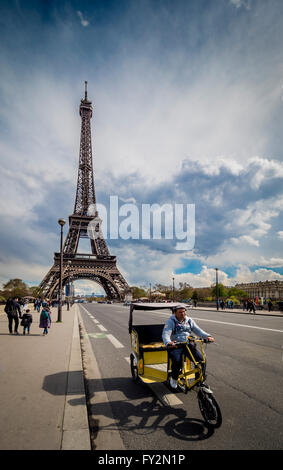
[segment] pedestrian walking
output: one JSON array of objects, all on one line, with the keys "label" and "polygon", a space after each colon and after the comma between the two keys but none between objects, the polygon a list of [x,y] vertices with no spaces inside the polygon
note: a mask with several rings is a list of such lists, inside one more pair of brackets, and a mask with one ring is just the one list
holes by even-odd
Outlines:
[{"label": "pedestrian walking", "polygon": [[252,300],[250,300],[249,308],[250,314],[252,311],[255,315],[255,302]]},{"label": "pedestrian walking", "polygon": [[271,300],[269,300],[268,303],[268,310],[269,312],[273,309],[272,308],[273,305]]},{"label": "pedestrian walking", "polygon": [[45,302],[43,302],[42,307],[42,311],[41,311],[39,327],[44,329],[43,334],[43,335],[47,335],[48,333],[48,328],[50,328],[51,324],[51,313],[47,303]]},{"label": "pedestrian walking", "polygon": [[22,317],[21,326],[23,326],[23,335],[25,335],[27,329],[27,333],[30,334],[30,327],[33,320],[32,317],[32,316],[29,312],[31,311],[28,309],[26,309]]},{"label": "pedestrian walking", "polygon": [[15,298],[10,298],[8,299],[4,308],[5,313],[7,314],[8,320],[9,333],[12,334],[13,332],[13,321],[14,323],[14,334],[19,334],[18,332],[19,317],[21,318],[22,318],[20,306],[18,302],[18,297],[13,297]]},{"label": "pedestrian walking", "polygon": [[39,314],[41,305],[41,299],[37,298],[34,303],[35,310],[39,311],[38,312]]}]

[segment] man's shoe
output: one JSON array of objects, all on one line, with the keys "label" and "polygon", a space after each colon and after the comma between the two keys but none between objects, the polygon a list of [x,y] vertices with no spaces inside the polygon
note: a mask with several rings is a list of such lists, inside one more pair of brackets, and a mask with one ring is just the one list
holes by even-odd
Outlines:
[{"label": "man's shoe", "polygon": [[170,385],[173,389],[177,389],[177,380],[176,380],[171,377],[170,380]]},{"label": "man's shoe", "polygon": [[19,335],[19,334],[16,330],[14,333],[15,335]]}]

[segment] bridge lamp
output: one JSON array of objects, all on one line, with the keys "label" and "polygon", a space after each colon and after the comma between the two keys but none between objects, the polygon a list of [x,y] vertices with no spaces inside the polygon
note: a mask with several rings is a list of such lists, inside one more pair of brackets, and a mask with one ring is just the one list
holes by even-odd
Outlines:
[{"label": "bridge lamp", "polygon": [[58,225],[59,224],[61,228],[60,245],[60,262],[59,281],[58,310],[57,322],[62,322],[62,281],[63,261],[63,226],[64,226],[66,222],[64,219],[60,218],[58,221]]}]

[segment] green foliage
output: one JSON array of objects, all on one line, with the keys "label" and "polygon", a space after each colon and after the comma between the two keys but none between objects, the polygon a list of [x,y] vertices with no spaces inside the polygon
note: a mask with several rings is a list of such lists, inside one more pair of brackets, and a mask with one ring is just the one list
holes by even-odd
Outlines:
[{"label": "green foliage", "polygon": [[[227,298],[228,296],[228,292],[224,285],[220,283],[218,285],[218,298]],[[214,298],[217,298],[217,287],[215,284],[212,288],[212,294]]]},{"label": "green foliage", "polygon": [[228,300],[232,300],[234,304],[235,305],[239,305],[240,303],[240,302],[236,296],[232,295],[233,296],[230,296]]},{"label": "green foliage", "polygon": [[20,279],[16,278],[10,280],[5,284],[3,285],[3,289],[1,292],[1,296],[3,296],[6,300],[10,297],[24,297],[28,295],[29,295],[29,290],[28,286]]},{"label": "green foliage", "polygon": [[147,295],[147,293],[143,288],[135,286],[132,286],[131,289],[132,294],[134,299],[137,299],[142,297],[146,297]]},{"label": "green foliage", "polygon": [[199,295],[196,289],[195,289],[192,294],[192,299],[194,300],[198,300],[199,299]]},{"label": "green foliage", "polygon": [[24,283],[21,279],[15,278],[16,279],[11,279],[6,283],[3,285],[3,289],[0,293],[1,298],[3,298],[5,302],[9,297],[17,297],[21,298],[30,296],[33,297],[42,297],[41,293],[41,289],[37,286],[28,287],[26,283]]},{"label": "green foliage", "polygon": [[36,298],[41,297],[41,288],[40,290],[39,286],[33,286],[29,288],[29,293],[31,296]]},{"label": "green foliage", "polygon": [[231,297],[233,296],[234,297],[238,299],[238,300],[242,300],[247,298],[247,293],[243,290],[239,289],[235,287],[232,287],[228,289],[228,296]]}]

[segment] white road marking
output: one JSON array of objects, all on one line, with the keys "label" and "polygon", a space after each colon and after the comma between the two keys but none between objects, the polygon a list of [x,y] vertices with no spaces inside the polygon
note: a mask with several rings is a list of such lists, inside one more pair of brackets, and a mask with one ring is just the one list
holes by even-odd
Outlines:
[{"label": "white road marking", "polygon": [[[105,335],[116,348],[124,348],[124,345],[117,340],[112,334],[107,334]],[[104,326],[99,324],[99,323],[96,319],[92,317],[93,322],[94,322],[101,331],[106,332],[107,330]],[[81,306],[86,312],[89,316],[91,316],[87,310],[86,311],[85,307]]]},{"label": "white road marking", "polygon": [[124,345],[117,340],[112,334],[107,334],[106,336],[116,348],[124,348]]},{"label": "white road marking", "polygon": [[[254,326],[242,324],[233,323],[208,319],[196,317],[189,315],[192,319],[200,321],[210,322],[215,323],[227,325],[236,326],[248,328],[263,330],[268,331],[279,332],[283,333],[283,330],[267,328],[264,327]],[[157,311],[153,313],[160,315],[161,316],[166,316],[169,320],[169,318],[171,314],[169,315],[164,312],[157,312]]]},{"label": "white road marking", "polygon": [[193,319],[200,321],[210,322],[215,323],[223,324],[232,326],[236,326],[241,327],[250,328],[268,331],[278,332],[282,332],[283,334],[283,330],[273,329],[263,327],[253,326],[241,324],[227,322],[219,321],[208,319],[194,317]]},{"label": "white road marking", "polygon": [[107,330],[103,325],[97,324],[97,327],[102,331],[107,331]]},{"label": "white road marking", "polygon": [[81,305],[79,306],[83,309],[84,309],[87,314],[89,314],[88,310],[84,307]]}]

